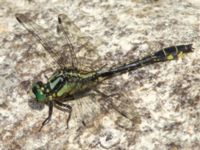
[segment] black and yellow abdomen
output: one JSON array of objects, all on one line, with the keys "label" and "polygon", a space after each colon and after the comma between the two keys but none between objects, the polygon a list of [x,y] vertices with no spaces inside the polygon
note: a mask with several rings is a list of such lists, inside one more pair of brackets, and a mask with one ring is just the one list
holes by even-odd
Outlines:
[{"label": "black and yellow abdomen", "polygon": [[153,64],[159,62],[163,62],[173,60],[184,57],[184,54],[191,52],[192,52],[192,44],[187,44],[189,45],[183,45],[173,46],[165,48],[162,49],[156,52],[141,59],[139,59],[135,61],[128,64],[125,64],[121,66],[111,69],[107,71],[101,71],[97,72],[97,76],[104,77],[110,76],[114,75],[118,73],[123,73],[128,71],[132,71],[145,66],[148,65]]}]

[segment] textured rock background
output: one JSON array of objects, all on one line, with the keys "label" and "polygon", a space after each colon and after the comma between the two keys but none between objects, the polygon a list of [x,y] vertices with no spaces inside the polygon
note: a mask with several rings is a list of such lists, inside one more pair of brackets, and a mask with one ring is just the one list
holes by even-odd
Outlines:
[{"label": "textured rock background", "polygon": [[[138,149],[142,150],[149,149],[200,149],[200,79],[199,70],[200,62],[199,58],[200,52],[199,24],[200,20],[199,14],[200,4],[199,0],[164,0],[150,1],[144,0],[120,1],[108,0],[110,1],[53,0],[30,0],[22,1],[0,0],[0,84],[1,88],[0,101],[0,149]],[[111,109],[108,112],[98,116],[94,120],[94,125],[87,127],[72,127],[67,130],[66,123],[66,113],[55,109],[52,120],[41,132],[37,132],[43,120],[47,115],[47,107],[33,102],[29,93],[30,81],[48,65],[41,59],[36,50],[42,50],[32,36],[28,35],[22,26],[15,19],[14,14],[19,12],[28,12],[36,17],[37,21],[45,27],[49,27],[53,30],[55,30],[57,15],[61,13],[67,14],[81,29],[85,33],[92,38],[91,42],[99,47],[97,52],[108,65],[108,67],[123,62],[127,62],[164,47],[181,44],[188,44],[193,43],[195,49],[193,53],[187,55],[184,59],[180,60],[157,64],[145,67],[136,71],[119,76],[107,82],[107,92],[117,92],[121,96],[111,98],[114,100],[118,99],[130,114],[132,121],[125,119]],[[41,74],[38,78],[42,78]],[[125,104],[128,103],[129,107]]]}]

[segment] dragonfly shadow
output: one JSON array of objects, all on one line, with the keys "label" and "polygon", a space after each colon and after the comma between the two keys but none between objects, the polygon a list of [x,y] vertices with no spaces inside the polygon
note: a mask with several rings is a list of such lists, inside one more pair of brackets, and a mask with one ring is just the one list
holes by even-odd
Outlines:
[{"label": "dragonfly shadow", "polygon": [[45,104],[41,103],[39,103],[33,98],[32,98],[28,100],[28,104],[30,108],[37,110],[42,110],[44,108]]},{"label": "dragonfly shadow", "polygon": [[35,99],[31,93],[32,93],[30,89],[31,83],[29,80],[24,80],[26,81],[22,81],[20,84],[21,88],[25,91],[26,91],[26,94],[30,95],[30,98],[28,100],[28,106],[33,109],[40,110],[42,110],[43,109],[45,104],[41,103],[38,103]]}]

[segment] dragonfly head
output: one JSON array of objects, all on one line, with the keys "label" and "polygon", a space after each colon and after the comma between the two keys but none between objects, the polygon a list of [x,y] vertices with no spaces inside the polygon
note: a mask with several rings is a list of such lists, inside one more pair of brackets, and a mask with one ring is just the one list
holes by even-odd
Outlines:
[{"label": "dragonfly head", "polygon": [[45,90],[44,84],[40,81],[37,82],[32,85],[32,90],[35,96],[37,101],[41,102],[45,102],[47,99],[47,97],[44,90]]}]

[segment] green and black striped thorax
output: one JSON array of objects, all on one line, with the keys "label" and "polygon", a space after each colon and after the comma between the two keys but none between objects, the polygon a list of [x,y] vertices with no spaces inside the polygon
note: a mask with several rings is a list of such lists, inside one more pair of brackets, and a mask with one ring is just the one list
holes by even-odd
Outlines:
[{"label": "green and black striped thorax", "polygon": [[[46,84],[45,84],[40,81],[39,81],[33,85],[33,92],[36,94],[36,98],[39,88],[41,91],[41,95],[45,95],[45,98],[44,97],[41,99],[45,99],[46,100],[44,101],[52,100],[56,100],[56,99],[64,97],[74,95],[72,94],[76,94],[77,91],[86,89],[90,85],[91,81],[94,85],[96,83],[95,80],[97,79],[96,74],[96,72],[86,73],[81,73],[76,70],[69,69],[65,68],[64,68],[56,71],[48,80]],[[40,99],[40,95],[38,98]]]}]

